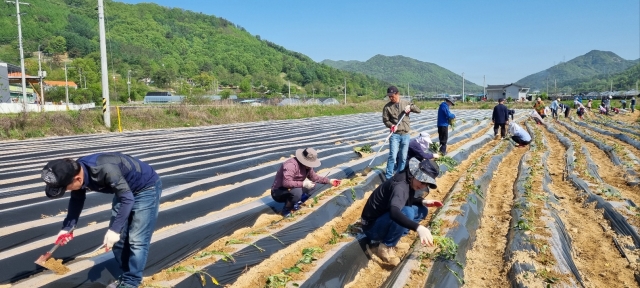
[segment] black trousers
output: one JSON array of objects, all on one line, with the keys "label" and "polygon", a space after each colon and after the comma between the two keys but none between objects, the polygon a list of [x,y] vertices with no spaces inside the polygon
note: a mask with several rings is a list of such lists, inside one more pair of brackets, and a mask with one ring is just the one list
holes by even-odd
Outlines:
[{"label": "black trousers", "polygon": [[285,207],[290,208],[299,201],[302,199],[303,193],[306,194],[305,200],[309,198],[313,194],[315,189],[297,188],[293,188],[289,189],[285,188],[281,188],[277,189],[271,189],[271,195],[273,200],[279,203],[285,203]]},{"label": "black trousers", "polygon": [[569,116],[570,110],[571,109],[567,107],[565,110],[564,115],[565,113],[565,118],[568,118]]},{"label": "black trousers", "polygon": [[506,133],[505,123],[494,123],[494,136],[498,134],[498,127],[500,127],[500,129],[501,137],[504,138]]},{"label": "black trousers", "polygon": [[512,136],[512,140],[520,145],[527,145],[532,141],[523,141],[521,137],[517,136]]},{"label": "black trousers", "polygon": [[446,153],[446,147],[448,139],[448,126],[438,126],[438,133],[440,145],[440,150],[441,154],[445,155]]}]

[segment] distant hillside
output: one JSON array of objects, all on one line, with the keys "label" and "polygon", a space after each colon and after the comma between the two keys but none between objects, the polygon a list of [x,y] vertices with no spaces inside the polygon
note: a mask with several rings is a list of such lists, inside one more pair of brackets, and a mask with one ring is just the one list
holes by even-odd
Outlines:
[{"label": "distant hillside", "polygon": [[558,92],[565,92],[580,93],[609,91],[611,88],[615,91],[628,91],[636,88],[636,82],[640,80],[640,64],[637,64],[621,72],[612,75],[602,74],[592,77],[575,79],[559,83],[558,84]]},{"label": "distant hillside", "polygon": [[543,71],[525,77],[517,81],[517,83],[530,87],[534,90],[537,89],[544,90],[547,86],[547,78],[549,82],[549,87],[553,87],[554,79],[558,83],[570,83],[571,80],[580,80],[576,82],[584,82],[593,77],[599,75],[612,75],[626,70],[637,63],[637,60],[626,60],[612,52],[593,50],[583,55],[570,60],[570,61],[561,63]]},{"label": "distant hillside", "polygon": [[[279,92],[288,93],[288,81],[291,81],[291,93],[325,94],[329,91],[334,95],[342,91],[346,78],[348,94],[360,95],[374,91],[383,91],[389,84],[369,76],[340,70],[317,63],[304,54],[290,50],[248,32],[242,27],[223,18],[174,8],[163,7],[152,3],[129,4],[113,1],[105,1],[105,7],[108,57],[110,74],[116,74],[117,81],[110,81],[113,93],[126,101],[126,78],[129,73],[134,80],[150,78],[155,86],[163,90],[172,88],[182,95],[211,93],[214,83],[226,86],[239,86],[243,93],[249,96],[251,84],[255,88],[252,93],[275,95]],[[29,74],[37,74],[37,60],[32,55],[40,46],[49,60],[41,66],[48,72],[47,80],[64,79],[64,62],[69,56],[72,60],[68,78],[73,81],[78,81],[81,72],[89,90],[74,90],[70,98],[75,102],[97,101],[101,98],[98,23],[95,0],[32,0],[30,6],[23,6],[22,29],[26,59],[26,69]],[[16,17],[9,15],[14,6],[6,4],[0,19],[0,59],[12,63],[19,63]],[[138,81],[132,81],[132,99],[141,99],[147,87]],[[49,100],[56,100],[57,94],[49,93]]]},{"label": "distant hillside", "polygon": [[[377,55],[364,62],[356,61],[340,61],[324,60],[321,63],[343,70],[363,73],[393,84],[397,85],[402,91],[406,90],[407,82],[410,86],[410,91],[417,91],[430,93],[435,92],[441,93],[458,94],[462,92],[462,77],[442,67],[432,63],[424,62],[403,56],[391,56]],[[465,80],[465,91],[475,92],[482,91],[482,87]]]}]

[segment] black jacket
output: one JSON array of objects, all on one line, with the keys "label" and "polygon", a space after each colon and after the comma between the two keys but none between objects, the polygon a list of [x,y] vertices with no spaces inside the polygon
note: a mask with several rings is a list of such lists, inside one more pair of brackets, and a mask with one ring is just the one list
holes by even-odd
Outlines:
[{"label": "black jacket", "polygon": [[502,104],[499,104],[495,106],[493,110],[492,121],[497,124],[503,124],[507,122],[508,120],[508,110],[506,106]]}]

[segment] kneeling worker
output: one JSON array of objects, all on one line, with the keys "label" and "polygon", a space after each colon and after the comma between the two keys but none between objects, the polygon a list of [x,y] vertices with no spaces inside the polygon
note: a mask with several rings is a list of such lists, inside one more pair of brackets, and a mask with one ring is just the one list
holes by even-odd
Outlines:
[{"label": "kneeling worker", "polygon": [[417,232],[423,245],[433,246],[433,238],[429,229],[417,224],[427,216],[428,211],[427,207],[442,207],[441,201],[425,200],[420,197],[414,197],[415,192],[426,188],[433,189],[437,188],[435,179],[439,173],[438,165],[431,160],[425,160],[421,162],[415,158],[411,158],[407,167],[402,171],[387,180],[375,189],[368,199],[361,216],[362,230],[371,241],[380,241],[380,245],[373,251],[381,260],[396,266],[400,261],[394,251],[401,237],[407,234],[409,229]]},{"label": "kneeling worker", "polygon": [[98,153],[76,159],[63,159],[50,161],[43,169],[41,177],[46,184],[45,192],[48,197],[53,199],[62,197],[67,190],[71,191],[67,215],[63,222],[63,227],[57,237],[56,244],[64,245],[73,238],[73,232],[69,232],[77,223],[85,202],[87,190],[114,195],[111,220],[103,242],[107,249],[113,248],[115,259],[123,272],[119,277],[118,281],[111,284],[107,288],[119,288],[138,287],[141,283],[144,269],[146,264],[149,247],[159,209],[159,201],[162,191],[162,186],[159,176],[150,165],[123,153]]},{"label": "kneeling worker", "polygon": [[340,185],[341,181],[336,179],[330,179],[317,175],[313,168],[321,166],[321,162],[318,160],[317,153],[313,148],[297,149],[295,157],[285,161],[278,170],[271,189],[271,195],[274,200],[279,203],[285,203],[283,210],[281,211],[281,215],[285,217],[290,216],[292,211],[300,210],[300,205],[306,201],[314,193],[315,183],[327,184],[330,183],[335,187]]},{"label": "kneeling worker", "polygon": [[531,136],[524,129],[514,122],[510,124],[509,130],[509,134],[513,135],[512,136],[511,139],[518,144],[517,147],[524,147],[530,143],[531,141]]}]

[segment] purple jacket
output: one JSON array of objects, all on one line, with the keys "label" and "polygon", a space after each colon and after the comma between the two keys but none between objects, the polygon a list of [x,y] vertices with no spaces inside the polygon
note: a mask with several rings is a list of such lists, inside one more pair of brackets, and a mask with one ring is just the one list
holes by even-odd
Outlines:
[{"label": "purple jacket", "polygon": [[272,189],[285,188],[299,188],[303,187],[303,181],[307,178],[314,182],[319,183],[325,184],[329,183],[329,179],[325,177],[318,176],[312,168],[307,168],[301,164],[296,158],[292,158],[285,161],[281,166],[277,172],[275,179],[272,186]]}]

